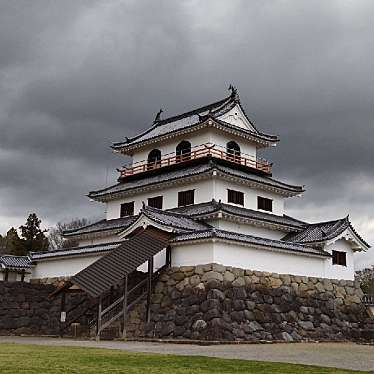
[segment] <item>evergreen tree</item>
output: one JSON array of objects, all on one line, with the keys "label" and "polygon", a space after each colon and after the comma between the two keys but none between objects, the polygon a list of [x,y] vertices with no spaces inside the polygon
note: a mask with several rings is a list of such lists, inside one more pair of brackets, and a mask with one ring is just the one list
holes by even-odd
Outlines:
[{"label": "evergreen tree", "polygon": [[31,213],[28,218],[25,225],[23,225],[20,227],[23,246],[26,252],[35,251],[44,251],[48,250],[49,242],[48,244],[48,239],[45,235],[46,230],[42,230],[40,227],[41,220],[37,216],[35,213]]},{"label": "evergreen tree", "polygon": [[5,238],[5,243],[6,253],[18,256],[26,255],[27,253],[23,244],[22,240],[19,238],[18,233],[16,229],[12,227],[13,228],[9,229]]},{"label": "evergreen tree", "polygon": [[0,255],[5,254],[6,254],[6,237],[3,237],[0,233]]}]

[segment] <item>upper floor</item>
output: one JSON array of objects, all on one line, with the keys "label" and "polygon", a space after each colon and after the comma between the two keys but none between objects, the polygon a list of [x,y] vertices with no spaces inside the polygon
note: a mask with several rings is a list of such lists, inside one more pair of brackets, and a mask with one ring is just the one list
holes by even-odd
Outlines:
[{"label": "upper floor", "polygon": [[270,175],[271,167],[269,162],[257,157],[257,149],[276,145],[278,137],[260,132],[246,114],[240,103],[239,97],[235,88],[231,87],[231,95],[219,101],[176,116],[163,119],[161,117],[161,111],[157,114],[152,127],[131,139],[127,138],[122,142],[114,143],[112,147],[114,151],[132,157],[131,163],[120,170],[120,177],[124,177],[193,159],[209,156],[224,159],[236,164],[247,166]]},{"label": "upper floor", "polygon": [[189,136],[181,137],[155,145],[148,146],[133,155],[132,162],[119,169],[121,178],[177,164],[181,164],[188,161],[206,157],[213,157],[225,160],[235,165],[239,165],[262,172],[268,175],[271,175],[271,164],[266,160],[257,156],[257,147],[252,143],[243,141],[243,139],[234,136],[228,137],[223,134],[210,130],[204,130],[198,134],[192,134]]},{"label": "upper floor", "polygon": [[226,180],[222,180],[214,177],[203,180],[196,180],[186,183],[171,185],[146,191],[140,191],[121,198],[108,200],[106,204],[106,219],[109,220],[139,214],[142,208],[143,203],[152,207],[165,210],[195,205],[208,202],[212,200],[248,209],[256,210],[271,213],[277,215],[283,215],[285,211],[284,206],[285,197],[273,192],[253,188]]}]

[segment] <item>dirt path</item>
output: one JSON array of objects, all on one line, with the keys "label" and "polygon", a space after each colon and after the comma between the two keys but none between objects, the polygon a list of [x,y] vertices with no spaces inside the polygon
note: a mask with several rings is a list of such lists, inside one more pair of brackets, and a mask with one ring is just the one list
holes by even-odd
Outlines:
[{"label": "dirt path", "polygon": [[147,342],[134,342],[104,341],[100,342],[53,338],[35,337],[0,337],[0,343],[10,343],[33,344],[56,346],[68,346],[91,347],[113,349],[117,349],[134,352],[154,353],[184,355],[198,355],[214,357],[251,360],[296,363],[343,368],[358,370],[374,370],[374,346],[360,345],[349,343],[306,343],[284,344],[242,344],[216,345],[204,346],[188,344],[161,343]]}]

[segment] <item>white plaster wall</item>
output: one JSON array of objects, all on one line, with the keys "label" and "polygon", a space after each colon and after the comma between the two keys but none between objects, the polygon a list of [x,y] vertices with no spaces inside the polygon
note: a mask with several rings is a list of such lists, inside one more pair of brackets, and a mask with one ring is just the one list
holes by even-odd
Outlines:
[{"label": "white plaster wall", "polygon": [[231,266],[260,271],[273,272],[281,274],[291,274],[305,276],[324,277],[324,264],[325,260],[320,258],[314,257],[290,254],[285,252],[278,252],[265,249],[252,248],[233,244],[217,242],[214,247],[214,254],[215,262]]},{"label": "white plaster wall", "polygon": [[240,147],[242,155],[243,154],[245,154],[251,156],[252,156],[255,160],[257,151],[256,146],[255,144],[244,139],[240,137],[238,137],[231,135],[226,134],[218,130],[210,130],[209,135],[210,143],[222,146],[222,147],[226,148],[226,144],[230,141],[234,141],[237,142]]},{"label": "white plaster wall", "polygon": [[228,195],[227,190],[231,189],[243,192],[245,196],[244,197],[244,207],[250,209],[257,210],[257,197],[260,196],[274,200],[273,201],[273,209],[272,213],[278,215],[284,215],[284,202],[285,198],[279,195],[269,192],[248,187],[241,184],[215,179],[214,188],[214,194],[217,201],[220,200],[223,202],[228,203]]},{"label": "white plaster wall", "polygon": [[346,252],[346,260],[347,266],[337,265],[333,265],[331,257],[325,264],[325,271],[326,277],[333,279],[341,279],[354,280],[354,273],[355,275],[354,266],[354,253],[351,248],[348,242],[343,239],[341,239],[329,245],[325,246],[324,250],[332,254],[332,250],[340,251],[342,252]]},{"label": "white plaster wall", "polygon": [[260,249],[228,243],[218,242],[200,244],[190,244],[178,246],[172,248],[172,266],[192,266],[214,262],[219,264],[247,269],[285,274],[291,274],[303,276],[325,277],[325,260],[321,258],[297,255],[290,254],[283,252],[277,252],[265,249]]},{"label": "white plaster wall", "polygon": [[238,223],[221,219],[217,220],[213,220],[206,222],[219,229],[238,233],[271,239],[279,240],[286,235],[286,233],[278,230],[273,230],[266,228],[262,227],[258,227],[251,225],[242,223]]},{"label": "white plaster wall", "polygon": [[[154,263],[154,271],[156,271],[160,268],[166,264],[166,249],[163,250],[155,255],[153,259]],[[148,270],[148,262],[146,262],[137,268],[138,271],[147,272]]]},{"label": "white plaster wall", "polygon": [[[58,259],[54,259],[41,261],[38,261],[32,272],[31,278],[47,278],[60,277],[73,276],[102,257],[104,254],[101,255],[68,257],[62,257]],[[154,270],[156,271],[166,263],[166,249],[165,249],[154,256]],[[136,269],[139,271],[147,272],[147,261],[141,265]]]},{"label": "white plaster wall", "polygon": [[171,248],[171,266],[193,266],[197,265],[213,263],[214,261],[214,252],[213,243],[208,242],[201,244],[188,244],[180,246],[176,246]]},{"label": "white plaster wall", "polygon": [[241,152],[252,156],[256,158],[256,146],[255,144],[240,137],[228,135],[217,129],[205,129],[198,132],[175,138],[169,141],[164,141],[159,143],[155,143],[134,153],[132,158],[132,162],[135,163],[147,160],[149,152],[155,149],[159,149],[163,158],[166,155],[176,153],[176,146],[183,140],[189,141],[192,148],[204,144],[209,143],[219,145],[225,148],[227,143],[232,140],[237,142],[241,148]]},{"label": "white plaster wall", "polygon": [[145,193],[135,194],[125,198],[111,201],[107,203],[107,219],[120,218],[120,206],[122,203],[135,201],[134,212],[137,215],[142,207],[143,200],[146,204],[149,197],[150,198],[162,195],[163,197],[163,209],[170,209],[178,206],[178,192],[193,189],[195,189],[195,204],[211,201],[214,196],[212,192],[213,180],[207,180],[194,183],[152,191]]},{"label": "white plaster wall", "polygon": [[104,255],[95,255],[93,256],[86,256],[67,257],[63,257],[55,259],[39,261],[33,270],[32,274],[32,278],[47,278],[68,276],[72,276],[76,274],[103,256]]},{"label": "white plaster wall", "polygon": [[133,156],[133,163],[142,161],[147,160],[149,152],[155,149],[159,149],[163,158],[166,155],[176,153],[176,146],[183,140],[189,141],[191,143],[191,147],[194,147],[211,142],[210,131],[204,130],[197,133],[193,133],[178,137],[171,140],[155,143],[145,148],[135,152]]},{"label": "white plaster wall", "polygon": [[[22,274],[20,273],[10,272],[8,276],[8,281],[21,281],[22,279]],[[26,273],[24,277],[24,282],[29,282],[31,278],[30,270],[26,270],[30,273]],[[5,274],[4,272],[0,272],[0,281],[4,281],[5,279]]]},{"label": "white plaster wall", "polygon": [[225,203],[228,203],[228,194],[227,190],[231,189],[243,192],[245,194],[244,201],[244,207],[250,209],[257,210],[257,196],[269,198],[273,200],[273,213],[279,215],[284,215],[284,197],[265,191],[255,189],[236,183],[220,180],[217,178],[187,184],[180,186],[159,189],[145,193],[134,194],[128,197],[110,201],[106,203],[106,219],[120,218],[120,206],[122,203],[135,201],[134,213],[137,214],[142,207],[142,202],[147,203],[148,198],[163,195],[163,209],[169,209],[178,207],[178,192],[191,189],[195,189],[195,204],[211,201],[213,198],[218,201],[220,200]]}]

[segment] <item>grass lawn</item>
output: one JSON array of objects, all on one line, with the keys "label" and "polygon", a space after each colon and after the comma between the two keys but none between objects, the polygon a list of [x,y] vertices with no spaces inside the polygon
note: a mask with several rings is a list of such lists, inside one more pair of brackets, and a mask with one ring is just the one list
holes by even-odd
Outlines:
[{"label": "grass lawn", "polygon": [[18,373],[38,374],[43,373],[124,373],[134,374],[171,373],[175,374],[184,373],[248,373],[285,374],[300,373],[304,374],[325,373],[359,373],[355,371],[299,365],[238,360],[221,359],[191,356],[182,356],[130,353],[117,350],[113,350],[90,348],[62,347],[52,347],[32,345],[8,344],[0,344],[0,372],[5,374]]}]

